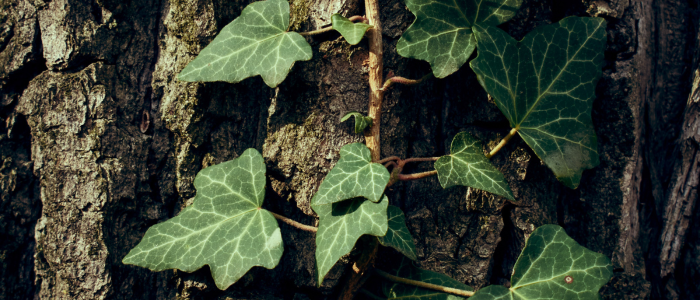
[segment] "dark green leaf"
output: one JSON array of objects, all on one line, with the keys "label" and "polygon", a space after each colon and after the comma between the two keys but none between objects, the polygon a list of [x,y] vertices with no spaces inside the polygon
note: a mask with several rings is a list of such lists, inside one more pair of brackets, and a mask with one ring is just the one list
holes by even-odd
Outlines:
[{"label": "dark green leaf", "polygon": [[223,81],[235,83],[252,76],[261,75],[266,84],[271,87],[275,87],[284,80],[295,61],[312,59],[312,50],[310,46],[302,36],[295,32],[286,32],[289,25],[289,3],[285,0],[268,0],[251,3],[243,10],[240,16],[226,26],[216,37],[179,75],[179,79],[185,81]]},{"label": "dark green leaf", "polygon": [[597,139],[591,119],[592,103],[595,97],[595,87],[602,73],[603,57],[606,44],[606,22],[601,18],[590,18],[568,17],[557,23],[540,27],[530,33],[519,43],[497,27],[476,25],[475,29],[478,45],[478,56],[470,63],[485,91],[493,96],[498,106],[525,141],[565,185],[572,188],[578,187],[583,170],[595,167],[599,162],[597,150]]},{"label": "dark green leaf", "polygon": [[248,149],[237,159],[206,168],[198,173],[194,182],[197,192],[194,202],[177,216],[165,222],[150,227],[139,244],[123,259],[123,263],[145,267],[155,271],[177,268],[186,272],[192,272],[208,264],[218,288],[223,290],[235,282],[253,266],[263,266],[270,269],[276,266],[283,253],[282,237],[276,219],[267,211],[260,208],[265,196],[265,164],[261,155],[254,149]]},{"label": "dark green leaf", "polygon": [[320,286],[326,274],[341,257],[351,251],[357,241],[364,233],[376,236],[384,236],[387,231],[387,213],[388,199],[384,195],[378,204],[363,198],[357,198],[332,204],[318,205],[312,205],[313,210],[319,215],[319,225],[316,237],[316,264],[318,285]]},{"label": "dark green leaf", "polygon": [[339,14],[333,14],[331,18],[332,24],[332,28],[340,33],[345,39],[349,44],[354,45],[360,42],[366,31],[373,26],[361,22],[355,23],[344,17]]},{"label": "dark green leaf", "polygon": [[522,0],[463,0],[459,1],[447,0],[406,0],[406,6],[417,16],[414,22],[402,36],[397,45],[397,51],[401,56],[428,61],[432,67],[434,75],[438,78],[446,77],[459,69],[471,55],[476,45],[472,32],[472,27],[477,23],[492,25],[498,25],[508,20],[515,15],[521,4]]},{"label": "dark green leaf", "polygon": [[511,190],[502,173],[491,164],[489,159],[484,155],[481,142],[466,132],[461,132],[455,136],[452,142],[451,149],[451,155],[444,156],[435,162],[435,167],[438,172],[438,178],[443,188],[447,188],[457,185],[467,186],[479,189],[514,200]]},{"label": "dark green leaf", "polygon": [[499,287],[490,287],[477,291],[471,300],[514,299],[523,300],[550,299],[595,300],[599,299],[599,289],[609,281],[612,275],[612,268],[610,260],[604,255],[588,250],[569,237],[561,227],[556,225],[545,225],[535,230],[528,240],[522,253],[516,262],[511,280],[511,288]]},{"label": "dark green leaf", "polygon": [[[445,287],[453,288],[468,291],[473,291],[472,288],[443,274],[418,268],[414,266],[413,262],[406,258],[402,258],[401,262],[396,269],[387,272],[392,275],[413,280],[439,285]],[[416,286],[385,281],[384,286],[384,290],[385,294],[388,299],[423,300],[456,300],[465,298],[449,294],[439,292],[434,290],[421,288]]]},{"label": "dark green leaf", "polygon": [[333,203],[357,197],[364,197],[375,202],[379,201],[390,178],[389,172],[383,165],[371,162],[371,155],[370,150],[363,144],[359,143],[347,144],[341,148],[339,161],[328,174],[321,184],[318,191],[312,198],[312,205],[320,205]]},{"label": "dark green leaf", "polygon": [[405,255],[407,257],[413,260],[417,260],[416,248],[412,237],[406,226],[404,213],[396,206],[389,205],[387,212],[388,214],[388,229],[386,235],[378,238],[379,242],[384,246],[393,248]]},{"label": "dark green leaf", "polygon": [[349,112],[341,118],[341,122],[345,122],[347,120],[351,117],[355,117],[355,125],[354,130],[356,134],[362,134],[365,129],[366,128],[372,125],[372,118],[368,117],[366,117],[360,113],[358,112]]}]

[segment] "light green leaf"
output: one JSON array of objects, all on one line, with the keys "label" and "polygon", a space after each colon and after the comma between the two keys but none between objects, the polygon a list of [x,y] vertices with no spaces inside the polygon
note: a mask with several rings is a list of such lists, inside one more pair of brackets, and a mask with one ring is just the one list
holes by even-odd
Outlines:
[{"label": "light green leaf", "polygon": [[556,225],[544,225],[535,230],[527,241],[522,253],[516,262],[511,280],[511,288],[499,287],[489,287],[478,291],[469,300],[516,299],[520,300],[541,299],[595,300],[599,299],[599,289],[609,281],[612,275],[612,268],[610,260],[604,255],[588,250],[569,237],[561,227]]},{"label": "light green leaf", "polygon": [[284,80],[295,61],[312,59],[312,50],[310,46],[302,36],[295,32],[287,32],[289,24],[289,3],[285,0],[268,0],[251,3],[243,10],[240,16],[226,26],[206,48],[202,50],[195,60],[189,63],[179,75],[179,79],[185,81],[223,81],[235,83],[252,76],[261,75],[266,84],[271,87],[276,87]]},{"label": "light green leaf", "polygon": [[333,14],[331,18],[332,24],[332,28],[340,33],[345,39],[349,44],[354,45],[359,43],[367,30],[373,26],[360,22],[354,23],[347,18],[343,17],[339,14]]},{"label": "light green leaf", "polygon": [[[396,269],[386,272],[392,275],[408,279],[439,285],[445,287],[453,288],[468,291],[473,291],[472,288],[446,275],[439,273],[422,269],[415,267],[413,262],[404,257]],[[456,300],[465,298],[440,292],[434,290],[421,288],[417,286],[384,281],[384,293],[388,299],[423,300]]]},{"label": "light green leaf", "polygon": [[347,144],[341,148],[339,161],[328,174],[321,184],[318,191],[312,198],[312,205],[320,205],[333,203],[357,197],[364,197],[375,202],[379,201],[390,178],[389,172],[383,165],[376,163],[371,163],[371,155],[370,150],[363,144],[359,143]]},{"label": "light green leaf", "polygon": [[345,122],[347,120],[351,117],[355,116],[355,125],[354,130],[356,134],[362,134],[365,129],[366,128],[372,125],[372,118],[368,117],[366,117],[360,113],[358,112],[349,112],[341,118],[341,122]]},{"label": "light green leaf", "polygon": [[261,155],[254,149],[248,149],[237,159],[206,168],[198,173],[194,182],[197,192],[194,202],[177,216],[165,222],[150,227],[139,244],[123,259],[123,263],[135,265],[158,271],[175,268],[188,272],[192,272],[208,264],[218,288],[223,290],[235,282],[254,266],[261,266],[271,269],[277,265],[283,253],[282,237],[276,219],[267,211],[260,208],[265,196],[265,164]]},{"label": "light green leaf", "polygon": [[481,142],[466,132],[461,132],[455,136],[452,142],[451,149],[451,155],[443,156],[435,162],[435,167],[438,172],[438,178],[443,188],[447,188],[457,185],[461,185],[479,189],[514,200],[512,192],[502,173],[491,164],[489,159],[484,155]]},{"label": "light green leaf", "polygon": [[387,213],[388,199],[384,195],[378,204],[363,198],[356,198],[346,201],[331,204],[319,205],[312,205],[313,210],[319,215],[319,225],[316,237],[316,265],[318,284],[320,286],[326,274],[340,258],[351,251],[357,241],[364,233],[376,236],[384,236],[387,231]]},{"label": "light green leaf", "polygon": [[477,57],[470,63],[481,84],[494,98],[497,105],[524,140],[567,187],[578,188],[583,170],[592,168],[598,165],[597,139],[591,119],[592,103],[595,97],[595,87],[602,73],[604,51],[606,46],[606,22],[601,18],[568,17],[557,23],[540,27],[531,32],[519,43],[499,28],[477,25],[475,29],[479,49]]},{"label": "light green leaf", "polygon": [[396,206],[389,205],[387,212],[388,216],[388,229],[386,235],[382,236],[378,238],[379,242],[384,246],[393,248],[405,255],[407,257],[413,260],[417,260],[416,248],[412,237],[406,226],[404,213]]},{"label": "light green leaf", "polygon": [[522,0],[405,0],[406,4],[416,17],[415,21],[403,34],[397,45],[397,51],[399,55],[409,58],[415,58],[429,62],[436,78],[443,78],[457,71],[469,58],[476,47],[476,43],[472,34],[472,27],[477,23],[492,25],[498,25],[512,18],[520,7]]}]

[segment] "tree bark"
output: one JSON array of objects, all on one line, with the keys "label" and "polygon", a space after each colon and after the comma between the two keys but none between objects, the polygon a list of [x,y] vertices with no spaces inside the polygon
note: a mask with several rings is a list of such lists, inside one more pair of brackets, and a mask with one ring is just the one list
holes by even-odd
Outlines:
[{"label": "tree bark", "polygon": [[[308,225],[317,222],[308,202],[339,157],[340,146],[365,139],[353,133],[353,126],[338,119],[348,111],[368,112],[368,41],[350,47],[336,32],[307,37],[315,52],[312,61],[296,63],[287,79],[276,89],[269,89],[258,76],[236,84],[179,82],[175,76],[251,1],[201,0],[0,0],[0,117],[0,225],[0,299],[329,299],[337,297],[348,271],[362,251],[353,251],[330,271],[320,288],[315,286],[315,235],[281,223],[286,252],[276,269],[255,268],[224,292],[217,289],[207,267],[193,273],[171,270],[158,273],[120,263],[124,255],[137,244],[149,226],[173,217],[195,197],[193,181],[199,169],[238,157],[246,148],[260,149],[267,162],[269,183],[265,208]],[[510,183],[516,202],[469,188],[442,189],[435,177],[392,185],[387,192],[391,202],[406,212],[407,224],[418,247],[418,266],[447,274],[477,289],[490,284],[507,284],[513,267],[527,237],[538,225],[557,223],[582,245],[612,258],[615,277],[600,291],[604,299],[700,299],[700,209],[697,204],[700,174],[700,3],[696,0],[597,0],[569,1],[525,0],[518,14],[501,27],[518,40],[535,28],[572,15],[604,17],[608,22],[606,60],[593,109],[601,165],[585,173],[579,190],[566,189],[520,138],[515,137],[491,159]],[[395,85],[385,92],[381,117],[381,156],[430,157],[448,154],[450,141],[460,131],[469,131],[492,149],[511,129],[467,65],[445,79],[428,79],[415,86]],[[379,0],[384,72],[417,79],[431,72],[426,63],[397,56],[395,45],[414,18],[401,0]],[[291,0],[291,30],[306,31],[324,28],[335,11],[347,16],[364,14],[362,0]],[[376,265],[389,264],[397,253],[381,247]],[[431,171],[431,162],[409,165],[410,172]]]}]

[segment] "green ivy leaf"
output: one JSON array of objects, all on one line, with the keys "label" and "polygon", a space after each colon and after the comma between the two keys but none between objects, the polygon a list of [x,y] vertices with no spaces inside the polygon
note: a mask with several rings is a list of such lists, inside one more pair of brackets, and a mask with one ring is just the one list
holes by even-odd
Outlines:
[{"label": "green ivy leaf", "polygon": [[443,78],[457,71],[469,58],[476,47],[476,43],[472,34],[472,27],[477,23],[492,25],[498,25],[512,18],[520,7],[522,0],[463,0],[459,1],[449,0],[405,0],[406,4],[416,17],[415,21],[403,34],[397,45],[397,53],[404,57],[424,60],[430,63],[436,78]]},{"label": "green ivy leaf", "polygon": [[316,237],[316,264],[318,284],[320,286],[326,274],[341,257],[351,251],[357,241],[364,233],[376,236],[384,236],[387,231],[387,213],[388,199],[384,195],[378,204],[363,198],[356,198],[346,201],[331,204],[319,205],[312,205],[313,210],[319,215],[319,225]]},{"label": "green ivy leaf", "polygon": [[438,172],[438,178],[443,188],[447,188],[457,185],[467,186],[479,189],[514,200],[514,197],[510,188],[502,173],[491,164],[489,159],[483,153],[482,143],[477,139],[465,132],[461,132],[455,136],[452,142],[451,149],[451,155],[443,156],[435,162],[435,168]]},{"label": "green ivy leaf", "polygon": [[606,22],[601,18],[568,17],[557,23],[540,27],[531,32],[519,43],[499,28],[477,25],[475,29],[479,50],[478,56],[470,63],[485,91],[493,96],[497,105],[525,141],[565,185],[572,188],[578,188],[583,170],[592,168],[598,165],[597,139],[591,119],[592,103],[595,97],[595,87],[602,73],[604,51],[606,46]]},{"label": "green ivy leaf", "polygon": [[[520,300],[539,299],[554,299],[595,300],[599,299],[599,289],[609,281],[612,275],[612,268],[610,260],[604,255],[588,250],[569,237],[561,227],[556,225],[544,225],[535,230],[527,242],[514,267],[514,271],[511,280],[511,289],[500,286],[490,286],[476,292],[469,300],[516,299]],[[571,279],[570,283],[566,279]]]},{"label": "green ivy leaf", "polygon": [[331,18],[332,24],[332,28],[340,33],[345,39],[349,44],[354,45],[358,44],[361,40],[364,35],[372,26],[361,22],[355,23],[351,21],[347,18],[343,17],[339,14],[333,14]]},{"label": "green ivy leaf", "polygon": [[287,32],[290,17],[289,4],[286,0],[268,0],[253,3],[244,8],[240,16],[226,26],[216,37],[179,75],[179,79],[185,81],[223,81],[235,83],[252,76],[261,75],[266,84],[271,87],[276,87],[285,79],[295,61],[312,59],[312,50],[310,46],[302,36],[295,32]]},{"label": "green ivy leaf", "polygon": [[366,117],[360,113],[358,112],[349,112],[341,118],[341,122],[345,122],[347,120],[351,117],[355,116],[355,125],[354,130],[356,134],[362,134],[365,129],[366,128],[372,125],[372,118],[368,117]]},{"label": "green ivy leaf", "polygon": [[412,237],[406,226],[405,217],[401,209],[395,206],[389,205],[387,210],[388,218],[388,229],[386,235],[382,236],[378,238],[379,242],[384,246],[393,248],[405,255],[407,257],[413,260],[417,260],[416,248]]},{"label": "green ivy leaf", "polygon": [[371,162],[371,155],[370,151],[364,144],[358,143],[352,143],[342,147],[340,153],[340,159],[322,182],[317,193],[312,197],[312,205],[320,205],[333,203],[357,197],[364,197],[374,202],[379,201],[390,178],[389,172],[383,165]]},{"label": "green ivy leaf", "polygon": [[224,290],[235,282],[254,266],[261,266],[271,269],[277,265],[283,253],[283,245],[279,227],[274,217],[266,210],[260,208],[265,196],[265,164],[261,155],[254,149],[248,149],[237,159],[206,168],[198,173],[194,182],[197,192],[194,202],[177,216],[165,222],[150,227],[139,244],[123,259],[123,263],[135,265],[158,271],[175,268],[188,272],[192,272],[208,264],[218,288]]},{"label": "green ivy leaf", "polygon": [[[438,285],[468,291],[473,291],[472,288],[446,275],[439,273],[422,269],[415,267],[413,262],[404,257],[396,269],[386,272],[392,275],[404,278]],[[411,285],[384,281],[384,290],[385,296],[389,299],[422,300],[452,300],[465,299],[461,297]]]}]

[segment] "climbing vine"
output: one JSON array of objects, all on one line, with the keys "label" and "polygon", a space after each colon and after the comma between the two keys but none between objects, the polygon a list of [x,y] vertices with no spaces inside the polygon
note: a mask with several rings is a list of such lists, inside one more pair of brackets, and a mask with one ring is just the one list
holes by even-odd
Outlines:
[{"label": "climbing vine", "polygon": [[[203,169],[195,178],[196,196],[192,204],[174,218],[151,227],[137,246],[122,261],[157,271],[174,268],[190,272],[208,264],[218,288],[225,289],[238,280],[253,266],[275,268],[282,256],[284,243],[276,219],[316,234],[316,275],[318,285],[339,259],[350,252],[362,235],[374,236],[357,264],[356,277],[341,293],[341,298],[348,299],[358,291],[362,276],[372,264],[378,245],[393,248],[405,256],[399,264],[387,270],[375,270],[375,274],[383,279],[381,295],[375,291],[361,290],[370,297],[381,299],[529,299],[598,299],[598,291],[612,276],[610,259],[579,245],[557,225],[545,225],[533,231],[515,265],[510,287],[488,286],[477,291],[444,275],[415,267],[416,249],[400,208],[391,205],[384,189],[399,181],[414,180],[437,175],[443,189],[458,185],[480,189],[516,202],[508,181],[489,160],[515,135],[519,135],[567,187],[578,188],[583,171],[598,165],[597,141],[590,116],[595,86],[600,77],[606,40],[605,21],[599,18],[570,17],[535,29],[518,42],[496,26],[512,18],[521,5],[521,0],[406,0],[406,5],[417,17],[396,45],[401,56],[428,61],[434,77],[443,78],[457,71],[476,50],[478,56],[469,63],[480,83],[509,121],[513,130],[488,154],[478,139],[462,131],[454,137],[449,154],[440,157],[403,159],[393,156],[380,159],[378,133],[383,91],[393,84],[416,84],[430,76],[414,81],[396,75],[382,81],[380,36],[376,1],[367,0],[367,17],[345,17],[335,14],[330,28],[304,33],[289,32],[289,3],[284,0],[267,0],[249,4],[178,76],[182,81],[224,81],[234,83],[259,74],[268,86],[275,87],[283,81],[296,61],[312,59],[311,47],[303,36],[336,30],[351,44],[357,44],[365,36],[371,39],[370,116],[349,112],[341,121],[354,117],[356,134],[366,134],[367,146],[357,142],[340,148],[340,159],[326,176],[311,201],[311,207],[319,217],[319,228],[301,224],[261,208],[265,195],[266,168],[263,158],[257,150],[249,149],[236,159]],[[403,174],[405,163],[433,161],[435,170],[416,174]]]}]

